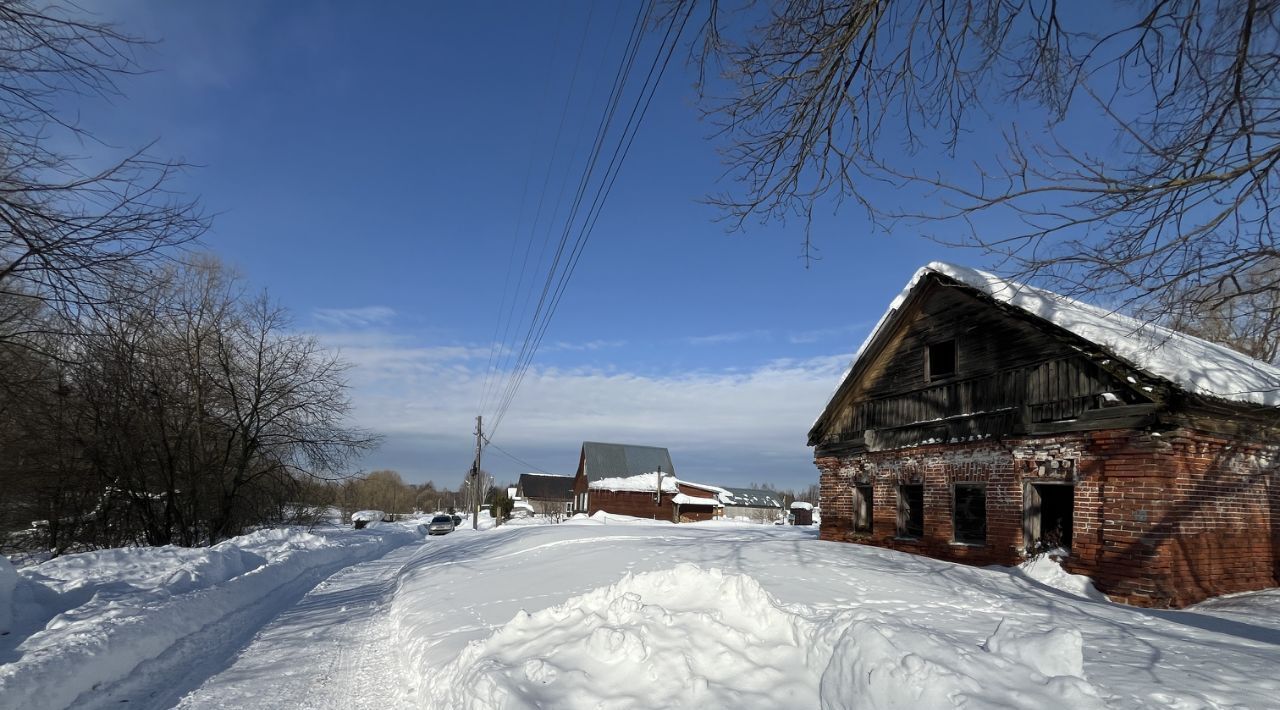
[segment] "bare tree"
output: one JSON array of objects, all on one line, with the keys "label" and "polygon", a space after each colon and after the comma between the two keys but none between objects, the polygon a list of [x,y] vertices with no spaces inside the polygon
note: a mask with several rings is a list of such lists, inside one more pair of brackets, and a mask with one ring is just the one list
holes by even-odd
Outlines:
[{"label": "bare tree", "polygon": [[0,387],[0,446],[5,447],[8,463],[0,472],[6,504],[0,507],[0,528],[16,529],[32,519],[45,520],[39,539],[46,547],[60,553],[73,544],[91,547],[137,544],[208,544],[241,532],[245,527],[293,520],[310,481],[342,478],[352,457],[377,443],[377,437],[344,424],[349,405],[344,378],[345,365],[307,336],[292,332],[286,314],[263,296],[247,297],[236,278],[211,259],[149,275],[145,291],[130,287],[130,298],[107,299],[90,313],[50,330],[48,346],[24,349],[0,340],[0,362],[10,366]]},{"label": "bare tree", "polygon": [[[20,0],[0,0],[0,295],[37,299],[59,311],[74,313],[122,296],[126,287],[140,283],[131,275],[166,257],[173,248],[197,238],[208,225],[194,202],[171,193],[167,185],[183,163],[152,158],[143,149],[97,169],[54,145],[95,143],[102,154],[110,150],[59,109],[69,98],[117,95],[117,78],[138,71],[134,53],[145,43],[117,31],[109,24],[87,20],[78,8]],[[0,339],[14,339],[48,324],[0,318]]]},{"label": "bare tree", "polygon": [[[807,223],[821,200],[850,200],[877,225],[925,228],[943,243],[973,246],[999,256],[1004,270],[1071,294],[1092,293],[1110,303],[1167,319],[1178,296],[1193,295],[1207,308],[1274,317],[1274,300],[1255,296],[1280,291],[1280,272],[1265,267],[1278,257],[1271,197],[1280,184],[1280,4],[1272,0],[1145,0],[1096,6],[1050,0],[812,0],[724,9],[717,0],[673,0],[672,5],[705,7],[700,60],[704,75],[719,62],[730,87],[727,98],[715,99],[716,81],[701,84],[724,143],[724,159],[738,188],[713,198],[733,224],[798,216]],[[985,154],[965,149],[975,129],[999,145]],[[917,168],[924,154],[958,160],[928,172]],[[1244,270],[1255,275],[1247,284],[1236,275]],[[804,254],[814,245],[806,228]]]},{"label": "bare tree", "polygon": [[1280,259],[1268,259],[1255,266],[1241,270],[1230,283],[1220,287],[1230,292],[1230,298],[1223,298],[1215,285],[1208,294],[1194,288],[1187,294],[1174,293],[1174,301],[1167,305],[1171,326],[1178,330],[1228,345],[1241,352],[1266,362],[1280,365],[1280,290],[1270,286],[1280,269]]}]

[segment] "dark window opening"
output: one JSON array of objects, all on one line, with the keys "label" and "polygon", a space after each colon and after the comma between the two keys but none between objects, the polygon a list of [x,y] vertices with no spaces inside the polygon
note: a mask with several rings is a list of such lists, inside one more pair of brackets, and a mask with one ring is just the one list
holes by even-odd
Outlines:
[{"label": "dark window opening", "polygon": [[1036,554],[1060,548],[1070,550],[1073,530],[1074,485],[1064,484],[1028,484],[1027,491],[1025,531],[1028,539],[1027,547],[1029,554]]},{"label": "dark window opening", "polygon": [[854,532],[871,533],[873,528],[873,489],[871,485],[863,484],[854,486],[853,506],[854,510]]},{"label": "dark window opening", "polygon": [[922,538],[924,533],[924,486],[919,484],[905,484],[898,487],[898,536],[904,538]]},{"label": "dark window opening", "polygon": [[930,380],[934,380],[955,375],[957,367],[957,359],[956,342],[952,340],[930,345],[928,351],[928,376]]},{"label": "dark window opening", "polygon": [[986,488],[984,484],[955,484],[953,492],[953,540],[958,543],[973,544],[984,544],[986,540],[987,525],[986,502]]}]

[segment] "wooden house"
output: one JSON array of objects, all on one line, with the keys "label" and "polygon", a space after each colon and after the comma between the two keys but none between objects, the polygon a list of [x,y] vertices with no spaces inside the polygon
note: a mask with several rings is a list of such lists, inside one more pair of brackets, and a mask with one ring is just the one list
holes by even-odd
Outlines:
[{"label": "wooden house", "polygon": [[729,495],[720,497],[724,505],[724,518],[731,520],[743,520],[753,522],[771,524],[784,516],[783,505],[776,492],[760,489],[724,487]]},{"label": "wooden house", "polygon": [[574,498],[573,489],[575,478],[571,476],[564,476],[536,473],[525,473],[520,476],[515,493],[518,498],[528,502],[535,514],[546,515],[560,515],[571,512]]},{"label": "wooden house", "polygon": [[814,522],[814,507],[811,503],[799,501],[794,501],[790,507],[790,520],[792,525],[801,526],[811,526]]},{"label": "wooden house", "polygon": [[1111,598],[1148,606],[1183,606],[1211,596],[1275,586],[1280,572],[1280,369],[1215,344],[971,269],[935,262],[917,272],[866,340],[808,436],[821,477],[822,539],[865,543],[974,564],[1014,564],[1042,550],[1063,549],[1068,571],[1088,575]]},{"label": "wooden house", "polygon": [[723,489],[713,486],[684,481],[657,472],[624,477],[598,479],[589,483],[589,513],[600,512],[681,523],[711,520],[722,515],[723,505],[718,495]]},{"label": "wooden house", "polygon": [[723,508],[718,496],[724,489],[677,479],[668,450],[660,447],[584,442],[574,483],[575,510],[590,514],[600,511],[629,516],[677,522],[708,520],[718,516]]},{"label": "wooden house", "polygon": [[660,471],[669,476],[674,476],[675,472],[669,452],[666,448],[650,446],[605,443],[586,441],[582,445],[574,483],[574,510],[578,512],[591,512],[589,481],[610,478],[622,478]]}]

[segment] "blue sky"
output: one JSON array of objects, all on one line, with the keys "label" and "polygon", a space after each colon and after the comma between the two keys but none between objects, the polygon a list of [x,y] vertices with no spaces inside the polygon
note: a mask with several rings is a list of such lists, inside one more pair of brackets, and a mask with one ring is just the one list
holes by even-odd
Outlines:
[{"label": "blue sky", "polygon": [[[364,469],[395,468],[409,480],[456,484],[469,466],[472,431],[514,238],[528,239],[532,208],[520,202],[531,164],[535,195],[550,161],[553,192],[570,158],[584,152],[603,100],[581,89],[611,79],[630,9],[608,33],[614,6],[567,3],[384,3],[374,13],[363,3],[130,3],[105,7],[124,30],[161,41],[139,57],[150,72],[121,82],[126,98],[82,104],[82,121],[112,145],[126,148],[157,140],[154,153],[198,164],[177,186],[198,195],[217,218],[204,244],[293,311],[299,328],[313,331],[351,360],[356,423],[387,435],[383,447],[360,462]],[[823,258],[805,269],[799,225],[771,225],[729,235],[701,197],[726,187],[709,125],[699,119],[689,68],[675,64],[661,87],[531,371],[493,442],[540,469],[571,474],[583,439],[668,446],[681,476],[730,485],[767,481],[787,488],[817,481],[805,435],[863,336],[917,267],[935,258],[982,266],[977,254],[945,250],[908,229],[877,233],[854,211],[820,213],[812,229]],[[503,481],[529,468],[490,449],[483,465]],[[578,88],[554,162],[551,145],[571,80]],[[591,16],[577,79],[572,61]]]}]

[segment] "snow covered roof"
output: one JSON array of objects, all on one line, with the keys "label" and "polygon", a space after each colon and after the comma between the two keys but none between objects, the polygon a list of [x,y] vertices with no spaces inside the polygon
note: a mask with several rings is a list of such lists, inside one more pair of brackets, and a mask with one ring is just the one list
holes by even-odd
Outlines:
[{"label": "snow covered roof", "polygon": [[761,508],[782,508],[781,503],[774,492],[766,490],[738,488],[726,488],[728,495],[722,495],[721,499],[726,505],[736,507]]},{"label": "snow covered roof", "polygon": [[[652,493],[656,490],[658,473],[654,472],[631,476],[603,478],[589,482],[589,488],[595,490],[625,491],[646,492]],[[673,476],[662,474],[662,492],[667,493],[678,493],[677,482]]]},{"label": "snow covered roof", "polygon": [[796,501],[790,504],[790,509],[795,510],[811,510],[815,507],[810,503],[800,501]]},{"label": "snow covered roof", "polygon": [[367,522],[379,522],[383,521],[385,517],[385,512],[378,510],[362,510],[352,514],[351,518],[352,522],[362,521]]},{"label": "snow covered roof", "polygon": [[1280,407],[1280,369],[1223,346],[1152,323],[1148,323],[1042,289],[1007,280],[987,272],[942,262],[932,262],[917,271],[889,307],[855,354],[836,391],[840,391],[858,361],[927,275],[938,274],[975,289],[1002,303],[1052,324],[1097,345],[1116,357],[1147,373],[1164,379],[1191,393],[1248,404]]},{"label": "snow covered roof", "polygon": [[692,496],[682,493],[677,493],[672,500],[674,504],[681,505],[695,505],[719,507],[723,507],[720,501],[715,498],[711,498]]},{"label": "snow covered roof", "polygon": [[[651,472],[633,476],[604,478],[592,481],[588,484],[590,489],[597,490],[624,491],[645,492],[652,493],[656,490],[658,473]],[[719,497],[728,496],[728,491],[721,487],[681,480],[663,472],[662,477],[662,493],[679,493],[678,485],[682,485],[714,493]]]},{"label": "snow covered roof", "polygon": [[626,444],[616,444],[586,441],[582,446],[582,463],[588,480],[594,481],[601,478],[624,477],[656,471],[660,469],[665,474],[673,475],[675,471],[667,448]]}]

